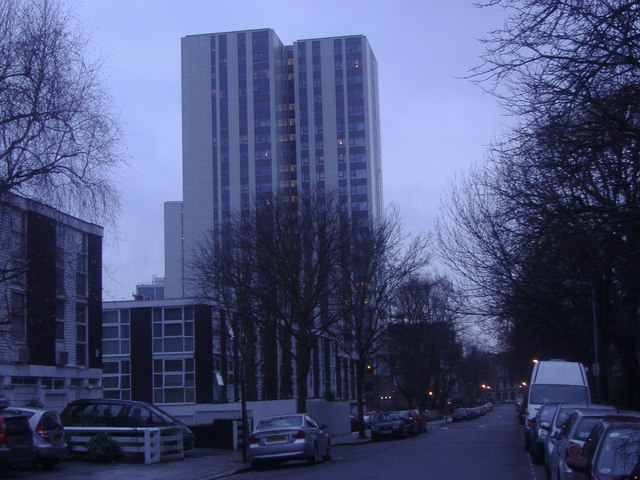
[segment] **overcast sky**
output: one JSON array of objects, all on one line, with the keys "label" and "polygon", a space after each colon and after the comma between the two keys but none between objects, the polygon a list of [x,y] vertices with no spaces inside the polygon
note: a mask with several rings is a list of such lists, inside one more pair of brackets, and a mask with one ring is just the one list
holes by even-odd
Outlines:
[{"label": "overcast sky", "polygon": [[77,16],[93,41],[93,50],[104,58],[105,85],[112,95],[126,134],[124,145],[131,165],[121,173],[122,208],[117,232],[106,230],[104,244],[104,300],[130,299],[136,285],[164,275],[163,202],[182,199],[181,160],[180,38],[187,35],[271,27],[287,46],[300,39],[360,34],[366,35],[377,58],[379,73],[384,197],[385,205],[395,204],[401,212],[407,232],[431,232],[444,189],[454,177],[482,159],[488,144],[502,132],[505,121],[496,99],[461,77],[478,61],[483,48],[477,40],[493,28],[501,27],[503,12],[498,7],[478,9],[471,0],[225,0],[64,0]]}]

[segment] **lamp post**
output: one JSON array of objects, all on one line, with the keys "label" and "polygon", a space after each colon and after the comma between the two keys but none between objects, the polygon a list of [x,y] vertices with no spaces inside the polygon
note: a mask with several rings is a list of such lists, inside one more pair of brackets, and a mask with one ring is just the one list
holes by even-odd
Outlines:
[{"label": "lamp post", "polygon": [[594,384],[596,400],[600,401],[600,375],[599,352],[598,318],[597,309],[595,283],[590,281],[591,286],[592,312],[593,340],[594,344],[594,362],[592,370],[594,378]]},{"label": "lamp post", "polygon": [[594,362],[591,369],[594,381],[595,399],[599,401],[601,392],[600,379],[599,347],[599,328],[596,285],[595,281],[577,281],[573,284],[588,286],[590,287],[591,300],[592,316],[593,344],[593,349],[594,353],[593,358]]}]

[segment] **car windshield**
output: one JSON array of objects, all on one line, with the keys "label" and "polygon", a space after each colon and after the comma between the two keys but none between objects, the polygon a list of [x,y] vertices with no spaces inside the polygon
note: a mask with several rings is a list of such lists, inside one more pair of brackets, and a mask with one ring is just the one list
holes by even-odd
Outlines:
[{"label": "car windshield", "polygon": [[540,410],[539,416],[539,420],[540,422],[553,420],[552,419],[554,414],[558,407],[557,405],[544,405]]},{"label": "car windshield", "polygon": [[281,428],[289,428],[298,427],[302,425],[302,417],[298,415],[293,416],[286,416],[269,418],[260,420],[256,427],[256,431],[260,431]]},{"label": "car windshield", "polygon": [[602,417],[583,417],[577,426],[573,434],[572,438],[577,440],[586,441],[590,433],[595,425],[600,421]]},{"label": "car windshield", "polygon": [[539,404],[553,402],[588,403],[589,399],[588,390],[585,386],[567,385],[539,384],[531,385],[530,404]]},{"label": "car windshield", "polygon": [[629,475],[640,458],[640,428],[621,428],[609,431],[601,441],[602,443],[595,466],[595,469],[602,474],[615,477]]},{"label": "car windshield", "polygon": [[382,422],[386,421],[390,421],[397,420],[401,417],[396,413],[383,413],[385,414],[380,414],[378,417],[378,421],[382,421]]}]

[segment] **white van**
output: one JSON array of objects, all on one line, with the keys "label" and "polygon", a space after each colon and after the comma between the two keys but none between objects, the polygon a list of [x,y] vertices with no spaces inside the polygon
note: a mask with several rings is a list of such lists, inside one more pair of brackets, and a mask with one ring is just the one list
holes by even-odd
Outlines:
[{"label": "white van", "polygon": [[543,403],[555,402],[582,403],[587,404],[591,402],[589,386],[585,368],[581,363],[562,360],[551,360],[535,362],[529,386],[525,423],[525,450],[529,451],[531,431],[538,410]]}]

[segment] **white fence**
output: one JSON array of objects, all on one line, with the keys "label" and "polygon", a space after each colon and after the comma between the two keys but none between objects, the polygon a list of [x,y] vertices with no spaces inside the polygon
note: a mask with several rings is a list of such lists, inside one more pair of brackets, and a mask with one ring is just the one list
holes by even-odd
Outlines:
[{"label": "white fence", "polygon": [[183,431],[178,427],[133,428],[99,427],[65,427],[65,432],[72,452],[87,453],[87,443],[96,435],[100,433],[108,433],[111,438],[119,443],[123,454],[135,454],[144,455],[144,463],[149,464],[167,460],[180,459],[184,458],[183,441]]}]

